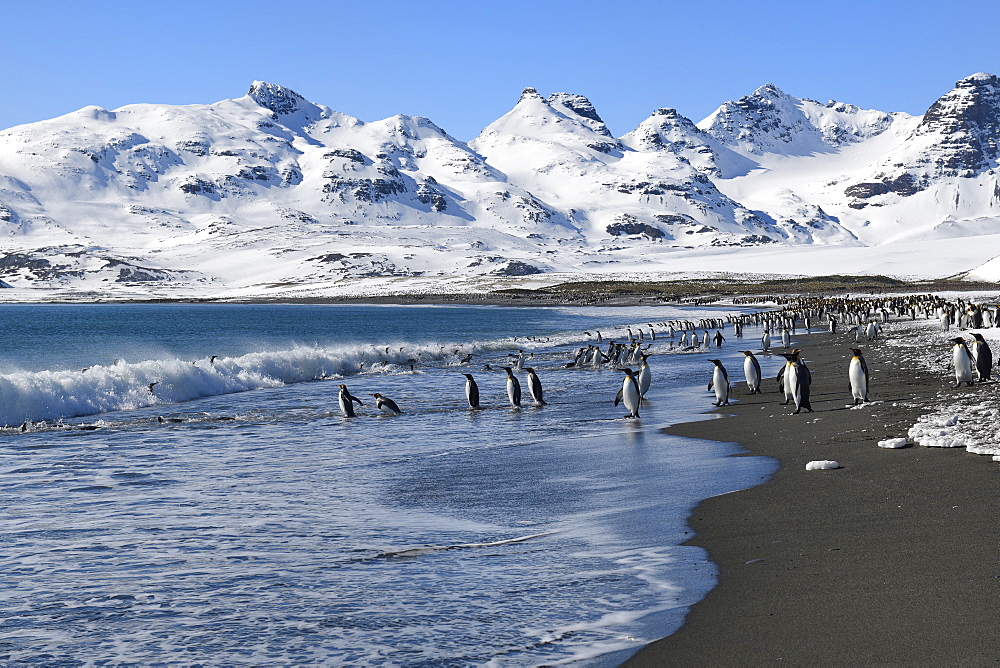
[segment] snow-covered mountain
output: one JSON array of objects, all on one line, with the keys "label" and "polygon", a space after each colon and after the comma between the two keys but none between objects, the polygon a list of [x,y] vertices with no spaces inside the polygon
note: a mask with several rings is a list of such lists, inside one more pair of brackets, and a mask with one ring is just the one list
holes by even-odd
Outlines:
[{"label": "snow-covered mountain", "polygon": [[[962,80],[921,118],[795,98],[768,84],[738,101],[726,103],[698,125],[669,108],[658,109],[634,130],[616,139],[586,96],[525,89],[516,105],[469,143],[457,140],[426,118],[401,116],[365,123],[272,83],[254,82],[246,96],[206,105],[131,105],[112,111],[90,106],[62,117],[0,131],[0,279],[16,286],[51,286],[102,293],[128,290],[157,295],[341,293],[361,279],[426,285],[456,277],[508,277],[550,272],[585,274],[668,270],[679,258],[721,250],[733,256],[773,257],[773,250],[808,247],[861,248],[980,235],[980,256],[987,240],[998,245],[992,256],[971,258],[967,270],[1000,253],[1000,188],[996,174],[1000,152],[1000,81],[993,75],[977,74]],[[763,260],[754,265],[756,273],[782,273],[782,264]]]}]

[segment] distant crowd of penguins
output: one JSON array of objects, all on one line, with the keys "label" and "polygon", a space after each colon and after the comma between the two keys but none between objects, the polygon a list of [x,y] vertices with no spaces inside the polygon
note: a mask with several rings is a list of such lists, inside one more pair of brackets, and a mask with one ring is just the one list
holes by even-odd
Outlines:
[{"label": "distant crowd of penguins", "polygon": [[[812,332],[815,323],[824,321],[832,334],[847,327],[855,342],[875,342],[884,336],[883,326],[891,318],[938,318],[944,332],[953,327],[977,329],[1000,325],[1000,306],[981,305],[959,299],[953,302],[931,295],[853,298],[799,298],[788,301],[782,309],[692,321],[670,321],[635,329],[627,328],[626,341],[605,341],[600,331],[583,333],[597,341],[577,350],[564,369],[616,369],[625,374],[613,405],[624,404],[628,418],[638,418],[640,406],[651,385],[650,350],[657,337],[668,339],[668,352],[720,348],[726,339],[721,332],[731,325],[736,338],[742,338],[744,327],[762,326],[761,349],[767,355],[778,340],[786,350],[799,327]],[[990,379],[993,360],[991,349],[981,334],[973,333],[971,342],[959,337],[952,339],[956,387]],[[802,356],[803,350],[799,349],[776,353],[786,360],[775,380],[784,396],[783,405],[794,404],[794,414],[813,411],[810,400],[811,372]],[[506,396],[512,408],[522,406],[522,385],[515,372],[527,372],[527,388],[534,406],[546,406],[541,380],[534,368],[525,366],[526,352],[519,350],[510,366],[500,366],[506,373]],[[847,371],[852,399],[856,405],[869,401],[870,372],[861,348],[854,347]],[[707,390],[715,392],[715,406],[729,406],[731,385],[726,368],[720,359],[709,359],[714,366]],[[752,350],[742,350],[746,383],[749,394],[763,393],[760,363]],[[338,403],[344,417],[355,417],[354,404],[365,405],[343,384],[339,385]],[[480,409],[480,389],[473,375],[465,372],[465,397],[470,409]],[[375,408],[393,416],[402,412],[391,398],[374,392]],[[471,354],[461,361],[468,364]],[[493,371],[488,363],[483,370]]]},{"label": "distant crowd of penguins", "polygon": [[[798,300],[795,305],[776,312],[737,317],[733,323],[739,333],[740,321],[760,323],[763,317],[764,331],[761,340],[762,351],[768,352],[771,345],[771,332],[775,324],[781,326],[781,344],[787,348],[799,320],[809,330],[814,319],[826,318],[830,333],[836,333],[842,324],[851,325],[855,342],[879,340],[884,334],[882,324],[888,322],[890,317],[917,319],[938,319],[942,330],[948,332],[952,327],[972,329],[990,328],[1000,325],[1000,305],[982,305],[960,299],[952,302],[935,295],[855,299],[843,298]],[[971,342],[961,337],[952,338],[952,363],[956,380],[955,387],[973,386],[975,377],[984,382],[991,379],[993,356],[989,344],[979,332],[971,332]],[[787,361],[775,378],[784,396],[784,405],[794,401],[796,415],[803,410],[813,412],[810,400],[811,373],[801,356],[801,348],[779,354]],[[852,356],[848,365],[848,378],[854,404],[868,402],[870,373],[861,348],[851,348]],[[716,406],[729,405],[730,384],[727,371],[720,360],[713,358],[714,370],[707,389],[715,391]],[[761,392],[761,368],[753,352],[745,350],[744,373],[750,395]]]}]

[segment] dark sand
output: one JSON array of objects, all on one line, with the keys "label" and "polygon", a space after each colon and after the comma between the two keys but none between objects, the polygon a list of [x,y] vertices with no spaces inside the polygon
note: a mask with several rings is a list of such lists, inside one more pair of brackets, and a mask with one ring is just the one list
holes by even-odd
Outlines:
[{"label": "dark sand", "polygon": [[[738,404],[719,410],[734,417],[669,427],[670,434],[742,443],[754,454],[777,458],[782,466],[771,481],[750,489],[709,499],[696,508],[689,522],[696,535],[689,543],[704,547],[720,570],[719,585],[694,607],[681,630],[642,649],[626,666],[741,666],[767,664],[852,666],[871,665],[988,665],[1000,663],[1000,468],[988,458],[957,450],[910,446],[895,450],[877,448],[878,440],[906,436],[906,431],[940,392],[978,391],[980,387],[951,391],[944,367],[940,376],[918,371],[911,360],[891,359],[900,349],[885,345],[863,346],[872,373],[872,404],[861,410],[846,410],[851,403],[847,375],[851,344],[843,335],[816,334],[800,338],[803,355],[813,373],[813,413],[790,414],[794,407],[784,407],[774,378],[765,379],[766,395],[747,396],[741,368],[729,370]],[[836,459],[843,469],[805,471],[808,461]]]}]

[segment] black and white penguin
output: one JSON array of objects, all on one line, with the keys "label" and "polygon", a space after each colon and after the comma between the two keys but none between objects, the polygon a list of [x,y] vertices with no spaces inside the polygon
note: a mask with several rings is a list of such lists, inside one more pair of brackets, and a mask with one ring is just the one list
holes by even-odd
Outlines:
[{"label": "black and white penguin", "polygon": [[990,347],[981,334],[972,332],[971,336],[975,339],[972,343],[972,353],[975,361],[975,365],[980,382],[991,380],[991,373],[993,358]]},{"label": "black and white penguin", "polygon": [[632,369],[628,368],[622,369],[625,374],[622,388],[618,393],[614,401],[614,405],[624,402],[625,407],[630,413],[624,417],[631,418],[639,418],[638,412],[640,401],[640,394],[638,380]]},{"label": "black and white penguin", "polygon": [[375,398],[376,407],[386,413],[392,415],[397,415],[401,413],[401,411],[395,402],[387,397],[384,396],[379,393],[375,393],[371,395]]},{"label": "black and white penguin", "polygon": [[860,349],[855,348],[851,349],[853,354],[849,366],[849,377],[851,392],[856,405],[868,401],[869,385],[869,373],[866,361]]},{"label": "black and white penguin", "polygon": [[973,362],[972,355],[962,337],[957,337],[950,340],[953,344],[953,362],[956,380],[956,388],[960,386],[964,382],[968,386],[974,385],[973,376]]},{"label": "black and white penguin", "polygon": [[516,407],[520,407],[521,401],[521,389],[519,380],[514,375],[511,367],[503,367],[507,374],[507,378],[506,387],[508,398],[512,406]]},{"label": "black and white penguin", "polygon": [[744,371],[748,389],[751,395],[761,393],[760,387],[762,376],[761,369],[758,361],[751,351],[740,351],[745,355],[744,364]]},{"label": "black and white penguin", "polygon": [[810,401],[811,373],[800,357],[801,350],[795,349],[790,353],[780,353],[786,360],[786,364],[783,369],[784,375],[783,379],[786,393],[790,392],[796,408],[794,414],[800,413],[803,408],[809,412],[813,412]]},{"label": "black and white penguin", "polygon": [[722,406],[729,405],[729,395],[730,385],[727,372],[721,361],[716,359],[707,360],[714,364],[713,376],[706,389],[715,391],[716,399],[715,406]]},{"label": "black and white penguin", "polygon": [[341,411],[345,417],[355,417],[356,415],[352,404],[355,402],[362,406],[364,405],[362,401],[351,394],[345,384],[339,384],[340,391],[338,396],[338,400]]},{"label": "black and white penguin", "polygon": [[479,389],[477,384],[472,375],[467,373],[463,374],[466,378],[465,389],[466,397],[470,407],[477,410],[480,406]]},{"label": "black and white penguin", "polygon": [[528,382],[529,390],[535,405],[541,406],[546,404],[543,398],[543,394],[542,385],[538,376],[533,368],[529,367],[525,369],[528,374]]},{"label": "black and white penguin", "polygon": [[640,396],[643,400],[649,389],[651,384],[651,369],[648,363],[649,354],[641,354],[641,365],[638,374],[638,384],[640,392]]}]

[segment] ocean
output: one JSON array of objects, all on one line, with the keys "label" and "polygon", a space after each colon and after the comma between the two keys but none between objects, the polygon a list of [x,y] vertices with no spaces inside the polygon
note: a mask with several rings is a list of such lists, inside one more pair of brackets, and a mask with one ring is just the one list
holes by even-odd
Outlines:
[{"label": "ocean", "polygon": [[[714,356],[724,360],[734,383],[742,378],[741,342],[728,327],[722,349],[677,351],[660,323],[744,312],[736,307],[533,308],[438,306],[145,304],[25,305],[0,305],[0,426],[0,661],[38,665],[187,664],[458,666],[615,665],[648,642],[678,629],[689,606],[714,586],[716,570],[701,549],[680,544],[691,536],[685,520],[699,500],[763,482],[776,470],[773,460],[738,456],[739,445],[684,439],[660,433],[663,426],[704,416],[715,396],[706,391]],[[612,404],[624,374],[611,368],[566,369],[575,352],[596,338],[623,340],[629,330],[643,330],[654,378],[638,419],[624,419],[625,409]],[[523,372],[524,406],[516,410],[506,401],[504,366],[521,350],[544,384],[546,406],[532,407]],[[342,382],[363,402],[353,419],[341,416],[336,395]],[[474,374],[482,395],[482,410],[469,410],[462,373]],[[377,412],[371,393],[391,397],[404,412],[396,417]]]}]

